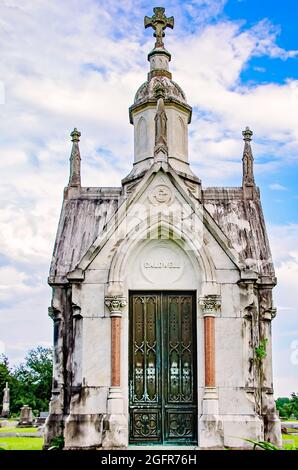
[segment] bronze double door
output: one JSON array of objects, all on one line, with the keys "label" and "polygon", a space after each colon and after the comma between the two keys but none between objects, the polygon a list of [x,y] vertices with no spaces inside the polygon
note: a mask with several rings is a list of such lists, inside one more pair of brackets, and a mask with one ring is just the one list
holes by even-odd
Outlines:
[{"label": "bronze double door", "polygon": [[129,322],[130,326],[129,351],[129,389],[130,443],[139,444],[162,444],[175,445],[179,444],[190,445],[197,443],[197,407],[196,320],[195,295],[191,292],[130,292],[130,311]]}]

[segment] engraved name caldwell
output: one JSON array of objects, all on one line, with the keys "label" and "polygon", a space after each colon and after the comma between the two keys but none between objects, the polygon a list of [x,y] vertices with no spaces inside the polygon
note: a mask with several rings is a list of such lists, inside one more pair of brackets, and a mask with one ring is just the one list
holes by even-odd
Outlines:
[{"label": "engraved name caldwell", "polygon": [[180,269],[181,267],[181,266],[174,262],[170,261],[157,261],[159,262],[153,261],[148,261],[144,262],[144,267],[147,268],[154,268],[173,269]]}]

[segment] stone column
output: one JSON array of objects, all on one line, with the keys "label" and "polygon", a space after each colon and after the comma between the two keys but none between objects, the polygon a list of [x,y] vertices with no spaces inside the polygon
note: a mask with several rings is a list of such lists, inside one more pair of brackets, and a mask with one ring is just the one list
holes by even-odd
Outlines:
[{"label": "stone column", "polygon": [[199,304],[202,310],[204,318],[204,344],[205,366],[205,389],[203,399],[203,413],[200,419],[199,426],[199,444],[201,448],[213,448],[222,447],[223,443],[223,428],[222,421],[219,416],[219,410],[218,395],[216,387],[216,378],[215,361],[216,357],[215,342],[215,318],[219,313],[221,304],[219,295],[206,295],[200,297]]},{"label": "stone column", "polygon": [[105,304],[108,308],[110,312],[111,322],[111,385],[109,389],[107,408],[108,414],[108,419],[104,426],[103,447],[112,449],[121,447],[122,448],[127,446],[127,435],[128,429],[127,420],[123,413],[123,396],[121,388],[121,327],[122,309],[126,307],[127,303],[126,299],[122,296],[117,295],[113,296],[107,296],[105,299]]},{"label": "stone column", "polygon": [[260,364],[261,372],[261,411],[264,421],[264,439],[280,447],[282,446],[281,427],[281,423],[277,412],[274,398],[273,385],[272,356],[272,320],[275,318],[277,310],[273,307],[272,294],[272,286],[263,285],[259,290],[260,326],[260,343],[262,340],[265,351],[265,355]]},{"label": "stone column", "polygon": [[[50,445],[53,438],[57,436],[61,435],[63,427],[63,420],[64,388],[64,375],[63,352],[63,336],[64,322],[62,313],[60,308],[56,308],[52,305],[48,310],[49,317],[53,320],[54,327],[53,330],[54,334],[53,337],[53,368],[52,391],[51,400],[49,406],[49,414],[46,420],[45,427],[45,431],[44,448],[48,448]],[[53,304],[57,304],[57,299],[53,296]],[[57,294],[60,289],[56,289]]]}]

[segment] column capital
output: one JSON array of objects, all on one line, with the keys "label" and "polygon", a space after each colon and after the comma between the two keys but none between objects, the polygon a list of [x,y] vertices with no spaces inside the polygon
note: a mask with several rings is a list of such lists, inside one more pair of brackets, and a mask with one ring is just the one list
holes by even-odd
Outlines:
[{"label": "column capital", "polygon": [[116,295],[114,296],[106,296],[105,299],[105,304],[108,309],[109,309],[111,318],[112,317],[121,317],[122,315],[122,309],[126,307],[127,305],[127,301],[125,297]]},{"label": "column capital", "polygon": [[261,320],[268,321],[272,321],[275,317],[277,313],[277,308],[271,307],[273,308],[263,309],[265,310],[260,309],[260,314]]},{"label": "column capital", "polygon": [[57,322],[62,320],[62,315],[61,311],[56,308],[52,306],[48,307],[48,313],[49,317],[54,321],[52,322]]},{"label": "column capital", "polygon": [[199,297],[199,304],[202,309],[204,316],[217,316],[220,310],[221,304],[221,296],[219,295],[212,294],[210,295],[204,295]]}]

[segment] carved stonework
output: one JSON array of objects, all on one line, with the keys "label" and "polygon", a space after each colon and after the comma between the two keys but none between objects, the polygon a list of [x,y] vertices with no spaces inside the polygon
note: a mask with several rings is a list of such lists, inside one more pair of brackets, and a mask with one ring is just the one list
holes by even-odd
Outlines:
[{"label": "carved stonework", "polygon": [[163,37],[165,36],[164,29],[169,28],[174,29],[174,20],[173,16],[168,18],[166,17],[165,12],[165,8],[160,7],[153,8],[154,15],[150,18],[147,16],[145,16],[144,21],[144,28],[152,27],[154,31],[154,36],[156,39],[155,48],[164,48]]},{"label": "carved stonework", "polygon": [[188,190],[190,195],[194,196],[197,199],[201,198],[200,197],[200,185],[196,183],[190,182],[192,181],[185,180],[184,182],[187,187]]},{"label": "carved stonework", "polygon": [[62,316],[61,311],[51,306],[49,307],[48,308],[48,313],[49,317],[53,320],[53,322],[61,321],[62,320]]},{"label": "carved stonework", "polygon": [[164,204],[169,205],[171,202],[173,197],[171,189],[168,186],[164,185],[157,185],[152,192],[149,197],[151,202],[155,205],[159,205]]},{"label": "carved stonework", "polygon": [[121,316],[122,314],[122,309],[126,307],[127,303],[127,301],[124,297],[120,296],[113,296],[111,297],[106,297],[105,300],[105,304],[108,308],[110,312],[110,316]]},{"label": "carved stonework", "polygon": [[206,296],[201,296],[199,299],[199,304],[203,311],[205,317],[206,316],[214,316],[220,311],[221,303],[221,297],[218,295],[204,295]]},{"label": "carved stonework", "polygon": [[267,321],[271,321],[275,318],[277,311],[277,309],[275,308],[269,308],[271,309],[263,310],[261,313],[261,320]]},{"label": "carved stonework", "polygon": [[274,319],[276,315],[277,309],[273,307],[272,290],[271,288],[263,288],[265,289],[260,289],[259,294],[259,303],[260,315],[260,319],[266,321],[270,321]]}]

